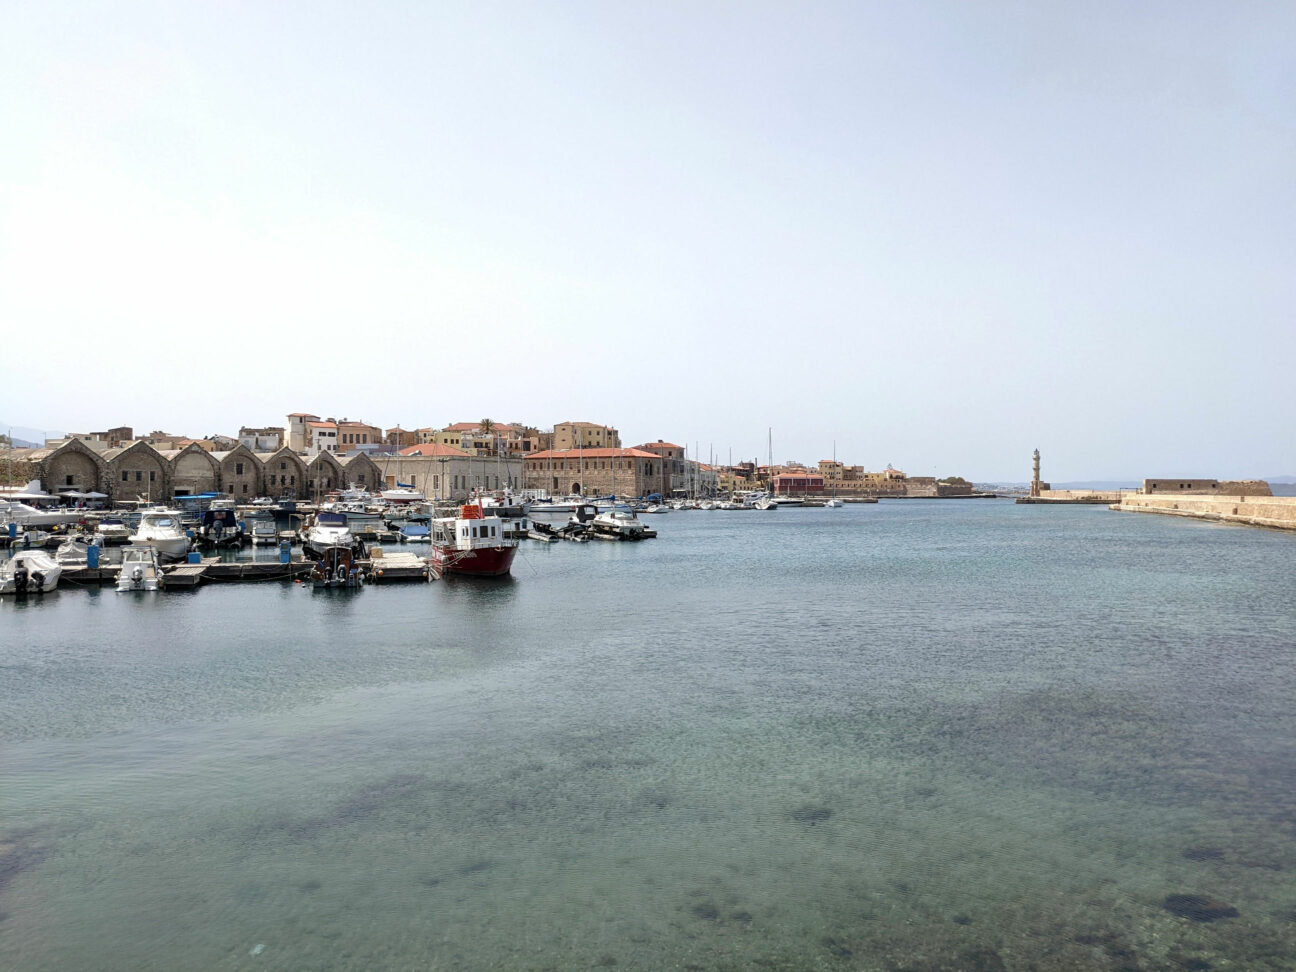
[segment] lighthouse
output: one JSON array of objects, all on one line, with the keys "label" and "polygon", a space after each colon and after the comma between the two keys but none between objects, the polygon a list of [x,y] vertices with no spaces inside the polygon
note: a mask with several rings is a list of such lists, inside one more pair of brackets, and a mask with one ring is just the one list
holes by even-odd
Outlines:
[{"label": "lighthouse", "polygon": [[1033,454],[1033,474],[1030,486],[1030,491],[1029,495],[1032,497],[1040,497],[1042,492],[1050,489],[1050,484],[1041,481],[1040,474],[1040,453],[1037,447]]}]

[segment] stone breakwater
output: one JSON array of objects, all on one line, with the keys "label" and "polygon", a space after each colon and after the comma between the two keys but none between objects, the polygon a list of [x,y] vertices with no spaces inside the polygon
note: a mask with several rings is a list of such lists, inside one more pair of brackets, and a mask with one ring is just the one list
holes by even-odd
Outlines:
[{"label": "stone breakwater", "polygon": [[1113,511],[1157,513],[1286,530],[1296,530],[1296,497],[1199,495],[1155,494],[1127,494],[1117,503],[1110,506]]}]

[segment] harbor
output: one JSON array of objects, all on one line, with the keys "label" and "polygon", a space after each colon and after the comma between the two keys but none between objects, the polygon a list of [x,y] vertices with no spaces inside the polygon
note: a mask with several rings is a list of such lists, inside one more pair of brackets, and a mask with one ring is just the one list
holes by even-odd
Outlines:
[{"label": "harbor", "polygon": [[[209,583],[189,594],[127,595],[96,585],[0,603],[0,735],[6,751],[0,812],[0,966],[7,968],[485,968],[852,967],[845,954],[872,956],[864,967],[1018,968],[1020,956],[1054,955],[1056,969],[1106,967],[1109,944],[1142,968],[1182,968],[1185,960],[1278,972],[1296,947],[1281,905],[1293,894],[1286,746],[1294,739],[1290,535],[1076,506],[885,502],[834,508],[648,515],[660,537],[649,543],[522,542],[510,576],[343,590],[293,583]],[[1226,916],[1208,922],[1183,917],[1197,896]]]}]

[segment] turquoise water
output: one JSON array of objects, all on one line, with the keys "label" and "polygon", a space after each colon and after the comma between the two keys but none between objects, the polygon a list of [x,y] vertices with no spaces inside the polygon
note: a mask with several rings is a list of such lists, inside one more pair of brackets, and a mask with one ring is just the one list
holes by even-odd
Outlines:
[{"label": "turquoise water", "polygon": [[[215,586],[158,596],[67,589],[41,600],[0,604],[0,969],[744,968],[831,969],[1296,969],[1296,536],[1105,510],[948,501],[754,513],[677,513],[650,518],[661,538],[640,544],[525,545],[509,581],[460,580],[334,593],[281,584]],[[1172,894],[1218,902],[1220,920],[1198,921],[1166,908]]]}]

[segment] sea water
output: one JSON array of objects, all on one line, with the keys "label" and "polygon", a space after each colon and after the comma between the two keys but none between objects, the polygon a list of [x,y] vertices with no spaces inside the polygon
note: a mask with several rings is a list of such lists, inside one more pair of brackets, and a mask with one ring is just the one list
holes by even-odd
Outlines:
[{"label": "sea water", "polygon": [[74,589],[0,608],[0,969],[747,969],[1294,969],[1296,953],[1296,536],[1090,507],[1031,507],[996,501],[888,501],[839,509],[675,513],[647,518],[661,537],[641,543],[523,544],[512,578],[322,591],[285,583],[210,585],[194,591],[146,594]]}]

